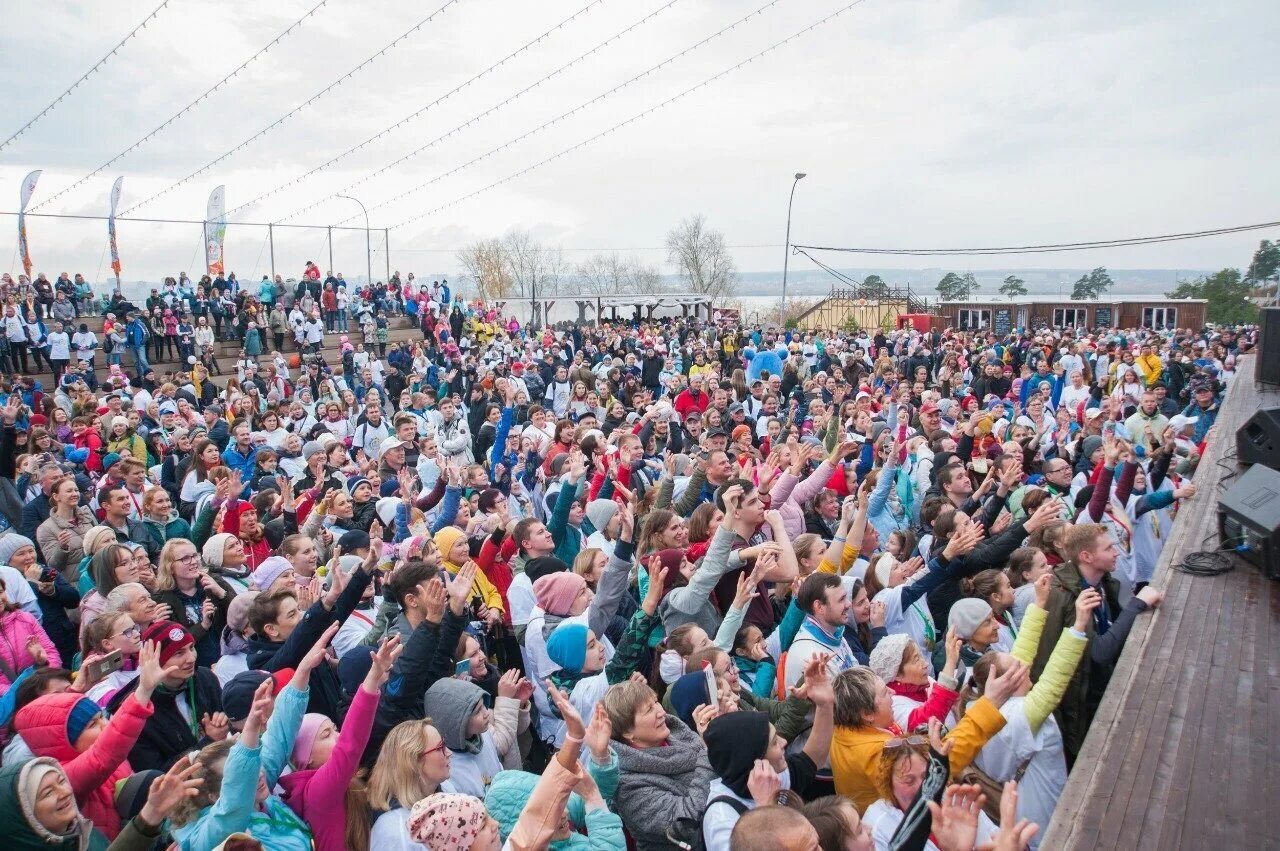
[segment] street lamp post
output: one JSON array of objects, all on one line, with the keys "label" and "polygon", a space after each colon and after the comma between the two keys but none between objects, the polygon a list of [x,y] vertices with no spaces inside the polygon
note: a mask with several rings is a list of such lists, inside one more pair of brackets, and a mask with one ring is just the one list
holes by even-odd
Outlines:
[{"label": "street lamp post", "polygon": [[360,206],[364,215],[366,226],[366,247],[367,269],[367,284],[371,287],[373,283],[372,278],[370,230],[367,210],[361,201],[351,196],[339,195],[335,197],[353,201]]},{"label": "street lamp post", "polygon": [[805,177],[807,173],[796,173],[794,179],[789,198],[786,229],[786,242],[784,252],[784,267],[782,283],[782,302],[781,321],[785,327],[786,313],[787,281],[790,249],[789,244],[792,205],[796,187],[799,181]]}]

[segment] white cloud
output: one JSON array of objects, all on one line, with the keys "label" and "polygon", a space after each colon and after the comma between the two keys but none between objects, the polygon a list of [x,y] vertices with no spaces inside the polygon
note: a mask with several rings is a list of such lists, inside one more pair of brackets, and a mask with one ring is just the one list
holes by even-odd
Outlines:
[{"label": "white cloud", "polygon": [[[677,219],[701,211],[737,245],[781,242],[791,172],[809,171],[795,198],[794,241],[895,247],[1082,240],[1272,220],[1280,173],[1268,168],[1280,122],[1270,107],[1280,87],[1271,57],[1280,11],[1266,0],[1214,4],[1086,1],[1068,5],[868,0],[806,37],[708,87],[544,168],[391,233],[393,266],[432,273],[452,270],[452,256],[407,249],[441,249],[520,226],[570,247],[657,247]],[[847,0],[782,0],[752,21],[606,100],[398,203],[375,206],[529,130],[695,42],[763,3],[681,1],[639,30],[499,111],[353,192],[370,207],[373,227],[389,226],[466,195],[624,120],[844,5]],[[588,0],[461,0],[390,54],[236,156],[134,214],[200,220],[209,188],[225,183],[230,207],[297,176],[441,95],[585,5]],[[0,155],[0,209],[15,209],[18,180],[32,167],[46,168],[36,200],[53,195],[131,144],[257,50],[315,1],[252,5],[175,2],[57,109]],[[125,206],[167,187],[306,99],[442,3],[332,1],[234,81],[141,150],[51,205],[57,213],[105,212],[107,191],[116,174],[126,174]],[[536,46],[382,141],[246,212],[255,221],[274,220],[342,188],[474,116],[665,2],[606,0]],[[0,44],[0,89],[8,94],[0,139],[34,114],[156,5],[154,0],[9,5]],[[979,264],[1194,268],[1244,264],[1261,234],[1085,254],[979,259]],[[127,279],[191,270],[200,226],[123,223],[120,238]],[[32,219],[32,251],[41,269],[96,274],[106,224]],[[296,274],[305,258],[327,263],[326,233],[275,230],[277,271]],[[266,270],[265,231],[233,227],[227,261],[245,278]],[[364,267],[363,233],[335,238],[335,264],[359,271]],[[350,201],[328,201],[299,219],[321,225],[361,216]],[[739,250],[742,269],[777,269],[781,249]],[[886,266],[917,267],[934,262],[888,257]],[[0,240],[0,250],[15,239],[11,217]]]}]

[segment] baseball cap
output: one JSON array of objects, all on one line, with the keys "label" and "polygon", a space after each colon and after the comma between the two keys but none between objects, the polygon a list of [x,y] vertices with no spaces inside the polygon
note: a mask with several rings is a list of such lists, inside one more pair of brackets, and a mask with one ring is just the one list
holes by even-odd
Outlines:
[{"label": "baseball cap", "polygon": [[383,439],[379,446],[379,452],[381,453],[392,449],[404,447],[413,445],[410,441],[404,441],[393,435]]}]

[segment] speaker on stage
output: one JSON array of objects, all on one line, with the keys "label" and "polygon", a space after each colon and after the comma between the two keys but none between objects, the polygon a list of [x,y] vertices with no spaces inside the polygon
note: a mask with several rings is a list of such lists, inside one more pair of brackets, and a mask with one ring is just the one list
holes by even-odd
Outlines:
[{"label": "speaker on stage", "polygon": [[1268,307],[1260,310],[1260,332],[1255,356],[1256,364],[1256,380],[1261,383],[1280,386],[1280,307]]},{"label": "speaker on stage", "polygon": [[1269,579],[1280,579],[1280,471],[1256,464],[1243,473],[1219,499],[1219,534],[1222,547],[1233,550],[1260,569]]},{"label": "speaker on stage", "polygon": [[[1280,471],[1280,406],[1258,410],[1237,432],[1237,461],[1242,464],[1261,464]],[[1280,351],[1276,351],[1276,356],[1280,358]]]}]

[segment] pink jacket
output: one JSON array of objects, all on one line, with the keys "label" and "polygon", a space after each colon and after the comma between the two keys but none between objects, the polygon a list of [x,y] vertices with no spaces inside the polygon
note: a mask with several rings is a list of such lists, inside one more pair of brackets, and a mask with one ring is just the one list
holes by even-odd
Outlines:
[{"label": "pink jacket", "polygon": [[[10,611],[0,617],[0,656],[16,676],[26,668],[34,664],[34,660],[25,648],[29,638],[34,635],[39,641],[47,656],[49,666],[53,668],[62,667],[60,655],[50,639],[34,616],[27,612],[19,609]],[[3,666],[0,666],[0,692],[6,691],[11,685],[10,678],[4,673]]]},{"label": "pink jacket", "polygon": [[345,851],[346,810],[345,794],[358,768],[362,754],[368,742],[375,717],[380,695],[367,693],[363,686],[358,688],[342,725],[337,742],[327,762],[318,769],[303,769],[283,776],[278,780],[284,791],[284,799],[290,808],[311,827],[316,851]]},{"label": "pink jacket", "polygon": [[784,527],[792,541],[805,531],[804,506],[825,487],[835,469],[829,460],[824,460],[820,466],[802,481],[798,480],[788,469],[782,472],[770,492],[770,507],[779,511],[783,520]]},{"label": "pink jacket", "polygon": [[127,758],[155,707],[150,703],[143,707],[134,698],[123,701],[107,727],[87,751],[79,753],[68,739],[67,721],[76,702],[89,699],[74,691],[42,696],[19,710],[14,719],[14,727],[36,756],[47,756],[58,760],[68,777],[81,812],[109,839],[114,839],[121,830],[121,820],[115,806],[114,791],[116,783],[133,773]]}]

